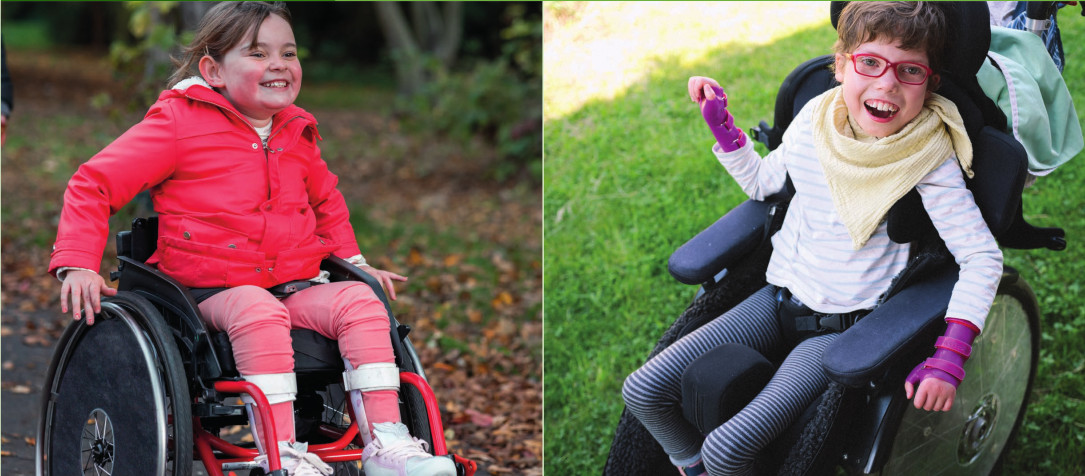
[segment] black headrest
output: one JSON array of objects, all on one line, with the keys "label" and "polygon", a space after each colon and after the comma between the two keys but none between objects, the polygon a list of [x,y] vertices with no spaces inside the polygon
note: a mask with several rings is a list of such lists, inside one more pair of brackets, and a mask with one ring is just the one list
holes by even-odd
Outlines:
[{"label": "black headrest", "polygon": [[[948,30],[946,51],[944,57],[943,70],[939,73],[951,75],[960,82],[960,78],[974,77],[985,59],[991,40],[988,8],[985,2],[937,2],[933,5],[943,8],[946,13]],[[839,15],[848,1],[832,1],[830,8],[831,21],[834,28],[837,27]]]}]

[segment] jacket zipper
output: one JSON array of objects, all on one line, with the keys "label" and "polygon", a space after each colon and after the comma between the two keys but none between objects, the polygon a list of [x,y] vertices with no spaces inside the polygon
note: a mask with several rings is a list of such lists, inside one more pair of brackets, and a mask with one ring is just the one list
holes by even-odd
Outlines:
[{"label": "jacket zipper", "polygon": [[[269,153],[270,149],[268,145],[273,137],[278,133],[290,122],[301,117],[300,115],[292,116],[281,124],[279,127],[271,132],[268,137],[267,142],[260,138],[259,135],[248,121],[238,113],[217,103],[210,101],[185,95],[188,99],[210,105],[228,112],[249,125],[252,131],[263,146],[265,157],[265,163],[269,162]],[[271,200],[271,186],[270,182],[271,178],[269,173],[268,179],[269,181],[266,188],[268,192],[267,200]]]},{"label": "jacket zipper", "polygon": [[[236,112],[221,105],[214,102],[185,95],[185,97],[191,100],[211,105],[228,112],[252,127],[248,120]],[[277,130],[273,130],[268,138],[268,142],[290,122],[303,116],[299,115],[295,115],[282,123]],[[265,157],[267,154],[268,146],[263,141],[256,132],[254,128],[252,131],[257,137],[263,145],[265,150]]]}]

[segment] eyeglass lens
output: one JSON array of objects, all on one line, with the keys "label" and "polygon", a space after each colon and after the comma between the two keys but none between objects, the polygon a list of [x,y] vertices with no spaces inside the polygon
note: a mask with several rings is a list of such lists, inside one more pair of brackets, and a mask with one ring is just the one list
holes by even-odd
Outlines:
[{"label": "eyeglass lens", "polygon": [[[922,84],[928,75],[927,70],[917,63],[905,62],[893,64],[896,78],[903,83],[910,84]],[[884,72],[888,65],[887,61],[878,57],[867,55],[854,55],[854,61],[856,72],[863,75],[877,77],[881,76]]]}]

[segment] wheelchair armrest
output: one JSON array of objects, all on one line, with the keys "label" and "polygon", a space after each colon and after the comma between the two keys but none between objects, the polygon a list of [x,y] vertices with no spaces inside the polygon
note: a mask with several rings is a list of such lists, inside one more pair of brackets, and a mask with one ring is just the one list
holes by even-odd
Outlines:
[{"label": "wheelchair armrest", "polygon": [[685,284],[702,284],[710,281],[718,272],[735,263],[754,249],[768,237],[777,208],[777,202],[747,200],[729,212],[677,249],[671,256],[668,262],[668,269],[675,279]]},{"label": "wheelchair armrest", "polygon": [[944,327],[943,320],[953,287],[958,278],[958,269],[954,264],[934,269],[930,276],[903,289],[882,304],[838,337],[825,351],[822,357],[822,365],[828,376],[839,383],[854,387],[864,386],[881,377],[888,369],[888,364],[897,362],[928,338],[933,339],[930,333]]},{"label": "wheelchair armrest", "polygon": [[389,301],[385,293],[383,288],[377,279],[364,271],[341,258],[332,255],[322,261],[321,265],[321,269],[330,272],[330,281],[346,281],[351,280],[363,282],[369,286],[384,305],[390,316],[392,312]]},{"label": "wheelchair armrest", "polygon": [[392,344],[397,364],[403,370],[425,376],[424,370],[417,364],[418,360],[411,343],[407,336],[411,330],[410,326],[398,322],[393,313],[388,299],[380,283],[372,276],[359,268],[336,256],[332,255],[321,262],[321,269],[329,272],[331,281],[344,281],[351,280],[363,282],[369,286],[384,305],[389,317]]},{"label": "wheelchair armrest", "polygon": [[211,345],[209,332],[198,311],[198,305],[188,289],[172,278],[149,265],[127,256],[118,256],[120,262],[118,291],[132,291],[164,309],[162,314],[167,320],[170,328],[174,330],[178,346],[183,347],[181,355],[191,356],[191,363],[199,377],[206,379],[219,378],[223,373],[215,348]]}]

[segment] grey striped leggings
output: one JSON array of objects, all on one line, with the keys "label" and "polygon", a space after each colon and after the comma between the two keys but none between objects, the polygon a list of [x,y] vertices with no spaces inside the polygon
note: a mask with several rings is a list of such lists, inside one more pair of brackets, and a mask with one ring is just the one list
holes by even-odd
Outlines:
[{"label": "grey striped leggings", "polygon": [[806,408],[827,388],[828,382],[820,364],[823,351],[836,337],[837,333],[816,336],[805,340],[790,352],[768,384],[744,409],[705,437],[685,419],[680,408],[682,373],[691,362],[706,352],[725,343],[740,343],[767,355],[780,352],[784,343],[776,315],[775,287],[768,286],[758,291],[737,306],[671,345],[628,377],[623,385],[623,397],[627,407],[649,431],[673,460],[682,461],[701,453],[707,472],[712,475],[751,474],[755,454],[790,426]]}]

